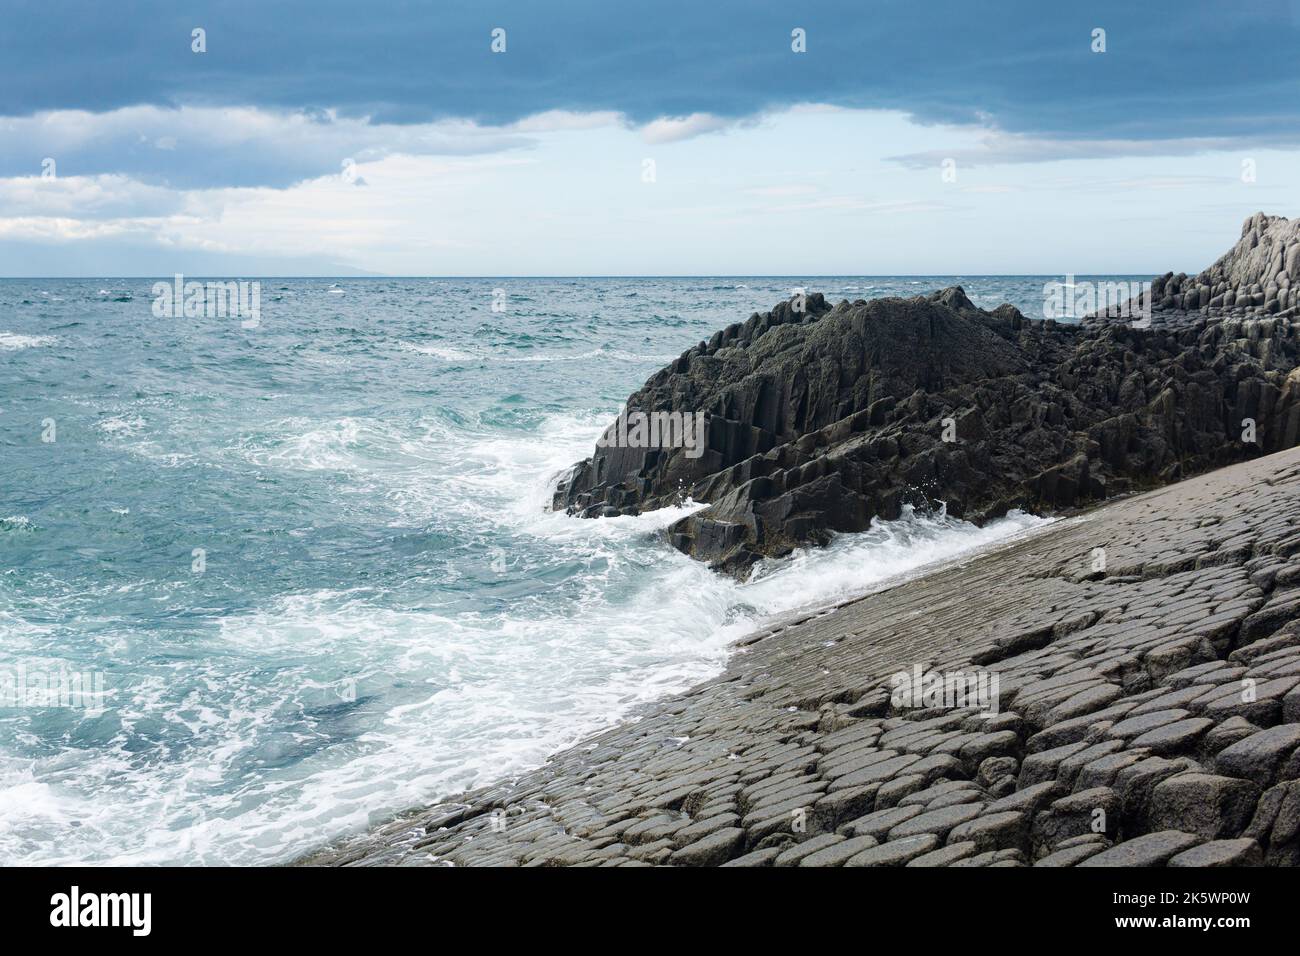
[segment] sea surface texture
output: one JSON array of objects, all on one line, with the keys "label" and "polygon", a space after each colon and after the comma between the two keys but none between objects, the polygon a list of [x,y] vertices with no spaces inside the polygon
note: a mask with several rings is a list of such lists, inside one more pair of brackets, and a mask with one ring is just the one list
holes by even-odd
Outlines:
[{"label": "sea surface texture", "polygon": [[[741,585],[672,550],[656,533],[683,513],[675,508],[634,518],[580,520],[544,510],[560,472],[589,452],[628,394],[689,346],[804,287],[836,300],[919,294],[956,283],[983,309],[1007,302],[1041,317],[1045,277],[820,278],[458,279],[261,279],[261,324],[247,329],[236,317],[156,318],[150,280],[0,280],[0,864],[280,862],[411,806],[517,774],[648,702],[721,672],[730,642],[775,615],[844,598],[883,580],[1033,528],[1040,520],[1019,514],[981,530],[938,514],[912,515],[772,564]],[[104,690],[67,707],[35,693],[52,674]]]}]

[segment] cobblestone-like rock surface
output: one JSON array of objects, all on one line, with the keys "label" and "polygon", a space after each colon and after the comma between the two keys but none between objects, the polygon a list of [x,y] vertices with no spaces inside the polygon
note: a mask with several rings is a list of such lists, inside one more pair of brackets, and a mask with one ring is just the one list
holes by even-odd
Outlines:
[{"label": "cobblestone-like rock surface", "polygon": [[[1294,449],[1113,503],[997,550],[820,613],[748,637],[722,676],[561,754],[523,778],[414,813],[308,857],[306,863],[355,865],[818,866],[1223,866],[1300,864],[1300,452]],[[899,707],[892,676],[918,666],[929,672],[997,675],[997,715],[952,706]]]}]

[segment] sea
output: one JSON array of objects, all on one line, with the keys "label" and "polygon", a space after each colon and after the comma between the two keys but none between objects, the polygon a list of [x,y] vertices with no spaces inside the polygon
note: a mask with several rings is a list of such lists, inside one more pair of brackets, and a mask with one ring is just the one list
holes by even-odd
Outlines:
[{"label": "sea", "polygon": [[566,467],[588,455],[629,394],[685,349],[805,288],[833,300],[921,294],[956,283],[982,308],[1008,302],[1041,316],[1046,276],[910,277],[442,278],[261,279],[259,321],[159,310],[152,279],[0,279],[0,864],[278,864],[401,810],[516,775],[652,701],[719,674],[735,639],[778,616],[847,599],[881,583],[1036,530],[1045,520],[1020,513],[980,529],[941,514],[913,514],[761,566],[742,584],[672,550],[661,531],[697,504],[637,516],[587,521],[547,510],[554,486]]}]

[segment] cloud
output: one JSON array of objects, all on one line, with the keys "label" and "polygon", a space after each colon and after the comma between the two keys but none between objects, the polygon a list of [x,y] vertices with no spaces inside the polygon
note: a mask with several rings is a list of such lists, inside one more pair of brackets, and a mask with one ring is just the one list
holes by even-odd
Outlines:
[{"label": "cloud", "polygon": [[[1035,0],[973,5],[966,0],[877,0],[868,19],[856,0],[820,0],[797,9],[742,0],[661,0],[654,8],[598,6],[591,0],[498,2],[487,15],[477,3],[417,4],[372,0],[361,17],[354,0],[288,0],[270,6],[250,0],[203,0],[180,8],[166,0],[142,0],[127,7],[67,0],[13,0],[0,41],[6,81],[0,85],[0,178],[33,176],[44,156],[56,159],[62,177],[124,175],[145,184],[183,189],[288,186],[339,171],[344,161],[369,162],[393,156],[470,156],[532,150],[540,136],[630,126],[650,145],[672,144],[753,125],[776,113],[879,110],[912,117],[955,145],[895,154],[892,161],[916,170],[952,157],[963,167],[1135,156],[1182,156],[1217,150],[1298,145],[1300,102],[1293,96],[1299,3],[1259,0],[1226,15],[1210,0],[1133,4],[1128,0],[1097,0],[1084,12]],[[1091,52],[1091,31],[1100,23],[1108,33],[1106,53]],[[793,52],[789,36],[795,25],[807,31],[807,53]],[[208,52],[191,52],[191,29],[206,29]],[[507,30],[507,52],[492,53],[490,30]],[[985,131],[979,146],[967,147],[969,129]],[[834,141],[807,145],[834,153]]]},{"label": "cloud", "polygon": [[125,216],[142,217],[158,217],[176,214],[184,208],[185,198],[172,190],[141,183],[119,174],[87,177],[47,177],[36,176],[0,179],[0,208],[6,217],[61,217],[104,220]]},{"label": "cloud", "polygon": [[[486,10],[478,3],[409,4],[400,0],[283,0],[200,0],[180,6],[166,0],[141,0],[128,6],[79,0],[12,0],[0,40],[6,82],[0,85],[0,117],[69,110],[103,113],[135,107],[253,107],[270,112],[333,111],[334,116],[391,126],[459,119],[497,128],[540,114],[618,114],[637,126],[700,114],[733,120],[804,103],[903,111],[926,123],[990,123],[1009,132],[1054,139],[1165,140],[1202,136],[1285,138],[1300,118],[1294,91],[1297,5],[1289,0],[1255,0],[1226,13],[1214,0],[1095,0],[1086,6],[1015,0],[986,5],[965,0],[876,0],[865,17],[860,0],[819,0],[797,7],[740,0],[660,0],[654,6],[597,4],[594,0],[502,0]],[[207,31],[207,53],[192,53],[189,33],[198,24]],[[500,26],[509,36],[505,53],[492,53],[490,31]],[[807,52],[794,53],[789,36],[795,26],[807,31]],[[1101,25],[1107,32],[1106,53],[1091,52],[1091,32]]]},{"label": "cloud", "polygon": [[1039,163],[1072,160],[1093,160],[1129,157],[1162,157],[1189,156],[1217,152],[1235,152],[1244,156],[1248,150],[1300,144],[1300,128],[1292,130],[1279,130],[1274,134],[1245,137],[1205,136],[1161,139],[1080,139],[1035,137],[995,130],[984,132],[977,146],[949,150],[939,149],[888,156],[886,160],[913,169],[937,168],[946,160],[952,159],[960,167]]},{"label": "cloud", "polygon": [[708,133],[721,131],[737,125],[737,121],[715,116],[708,113],[697,112],[684,117],[663,117],[646,124],[641,129],[642,138],[646,143],[655,144],[678,142]]},{"label": "cloud", "polygon": [[116,221],[88,221],[74,218],[41,216],[37,217],[11,217],[0,220],[0,239],[9,239],[42,242],[64,242],[119,237],[134,230],[144,234],[143,224],[136,226],[130,222]]},{"label": "cloud", "polygon": [[526,133],[540,133],[582,131],[624,125],[625,121],[621,114],[611,111],[600,111],[584,113],[561,110],[548,110],[524,118],[506,126],[506,131]]},{"label": "cloud", "polygon": [[[143,182],[179,188],[226,186],[285,186],[330,172],[340,173],[346,161],[371,161],[393,155],[469,156],[532,148],[535,142],[530,131],[559,128],[565,114],[538,117],[530,127],[484,127],[467,120],[450,120],[418,125],[387,125],[356,118],[341,118],[333,111],[291,113],[252,107],[182,107],[131,106],[104,113],[63,110],[0,120],[0,176],[12,177],[40,173],[42,159],[53,158],[59,176],[128,175]],[[583,118],[587,128],[605,119]]]},{"label": "cloud", "polygon": [[[287,112],[251,107],[133,106],[102,113],[64,110],[0,119],[0,175],[21,179],[39,174],[48,160],[64,182],[104,182],[107,176],[129,176],[143,183],[176,188],[263,186],[282,188],[329,173],[348,174],[348,165],[396,156],[475,156],[532,149],[542,135],[634,126],[626,116],[608,111],[586,114],[554,109],[497,127],[458,118],[418,124],[392,124],[339,116],[334,110]],[[672,143],[746,123],[696,113],[688,117],[659,119],[640,128],[647,143]],[[0,210],[5,210],[6,196],[0,194]],[[46,198],[61,187],[46,188]]]}]

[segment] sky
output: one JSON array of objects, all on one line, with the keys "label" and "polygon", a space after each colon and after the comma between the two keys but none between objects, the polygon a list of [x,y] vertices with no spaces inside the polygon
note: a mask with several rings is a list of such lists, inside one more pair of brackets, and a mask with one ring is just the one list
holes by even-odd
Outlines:
[{"label": "sky", "polygon": [[330,275],[527,275],[1144,274],[1201,270],[1229,247],[1252,212],[1300,215],[1300,0],[979,3],[968,0],[668,0],[639,4],[562,0],[450,2],[250,2],[8,0],[0,41],[0,276]]}]

